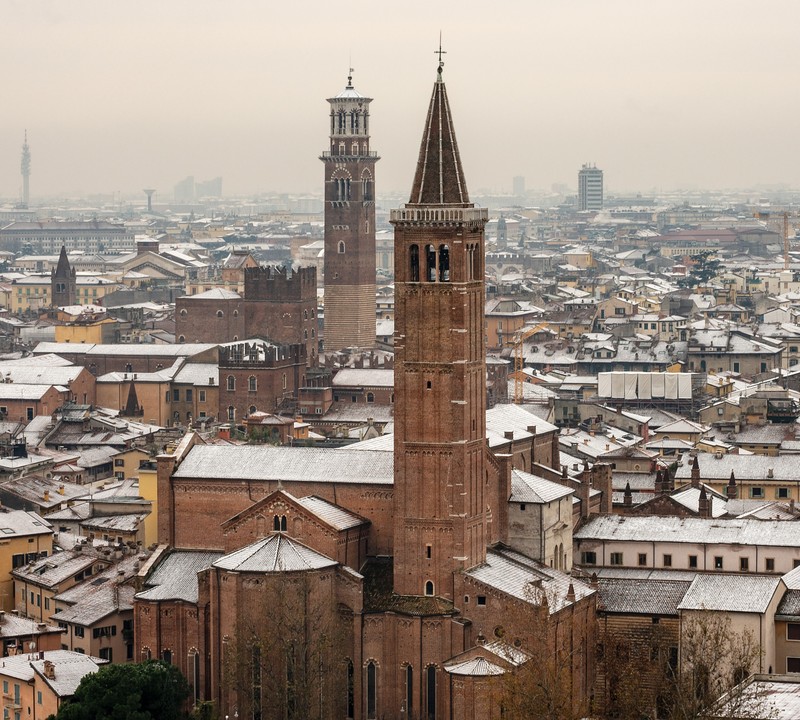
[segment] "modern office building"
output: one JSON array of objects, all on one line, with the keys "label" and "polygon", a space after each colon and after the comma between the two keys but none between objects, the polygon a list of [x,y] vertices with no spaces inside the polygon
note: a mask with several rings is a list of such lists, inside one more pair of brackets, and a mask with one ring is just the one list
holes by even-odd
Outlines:
[{"label": "modern office building", "polygon": [[578,211],[584,211],[601,210],[603,207],[603,171],[599,169],[593,164],[584,164],[579,172],[578,181]]}]

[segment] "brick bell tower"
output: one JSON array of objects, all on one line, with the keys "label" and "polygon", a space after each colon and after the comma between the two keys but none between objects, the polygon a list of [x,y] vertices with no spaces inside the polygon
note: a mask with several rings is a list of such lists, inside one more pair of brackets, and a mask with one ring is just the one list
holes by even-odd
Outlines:
[{"label": "brick bell tower", "polygon": [[375,287],[376,271],[375,238],[375,165],[379,158],[369,147],[369,104],[373,101],[354,90],[351,74],[345,89],[335,97],[330,98],[330,150],[321,154],[325,168],[324,339],[326,351],[336,351],[350,346],[374,348],[376,328],[376,306]]},{"label": "brick bell tower", "polygon": [[395,232],[395,298],[394,567],[394,591],[402,595],[434,595],[454,601],[453,572],[484,562],[488,533],[485,362],[484,313],[484,230],[488,211],[470,204],[443,78],[441,58],[426,121],[410,199],[403,208],[390,212]]}]

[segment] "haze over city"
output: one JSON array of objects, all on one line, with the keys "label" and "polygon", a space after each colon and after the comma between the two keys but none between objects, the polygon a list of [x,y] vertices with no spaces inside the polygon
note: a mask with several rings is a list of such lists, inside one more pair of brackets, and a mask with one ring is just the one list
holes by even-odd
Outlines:
[{"label": "haze over city", "polygon": [[800,5],[790,0],[772,2],[756,14],[751,3],[724,1],[588,2],[431,3],[414,0],[404,3],[275,3],[178,0],[169,3],[74,0],[69,3],[4,2],[2,58],[4,110],[0,118],[0,198],[16,202],[21,195],[20,150],[26,128],[32,152],[32,197],[117,192],[130,195],[151,186],[166,196],[183,176],[223,177],[225,195],[265,192],[319,192],[323,173],[316,155],[327,147],[329,98],[345,86],[350,65],[356,90],[372,98],[372,147],[383,157],[377,169],[381,192],[408,192],[427,97],[423,89],[433,82],[439,31],[443,33],[445,69],[471,190],[510,191],[512,176],[524,175],[529,188],[575,183],[576,168],[590,161],[605,169],[608,191],[800,185],[796,160],[798,99],[794,86],[798,65],[793,32],[800,20]]}]

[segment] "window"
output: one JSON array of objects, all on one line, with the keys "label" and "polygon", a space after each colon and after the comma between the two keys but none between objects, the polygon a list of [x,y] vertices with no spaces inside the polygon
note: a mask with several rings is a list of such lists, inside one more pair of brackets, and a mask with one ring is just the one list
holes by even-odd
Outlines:
[{"label": "window", "polygon": [[25,554],[16,554],[12,556],[12,568],[17,568],[21,567],[25,565]]},{"label": "window", "polygon": [[760,499],[764,497],[764,487],[750,487],[750,497],[754,499]]},{"label": "window", "polygon": [[99,657],[106,660],[110,662],[112,661],[112,647],[102,647],[99,651]]},{"label": "window", "polygon": [[594,565],[597,563],[596,553],[592,551],[581,552],[581,564]]},{"label": "window", "polygon": [[749,558],[745,557],[741,557],[740,560],[740,570],[741,572],[745,572],[749,571]]},{"label": "window", "polygon": [[347,678],[346,707],[347,705],[346,717],[350,720],[354,717],[355,698],[354,689],[354,666],[352,660],[348,658],[347,665]]},{"label": "window", "polygon": [[794,657],[787,657],[787,662],[786,669],[787,673],[796,673],[800,672],[800,658]]},{"label": "window", "polygon": [[774,572],[775,568],[775,562],[774,558],[766,558],[765,563],[765,570],[768,572]]},{"label": "window", "polygon": [[412,282],[419,282],[420,275],[419,270],[419,246],[413,243],[410,247],[410,275],[409,280]]},{"label": "window", "polygon": [[776,497],[779,499],[789,499],[789,487],[779,487],[776,491]]},{"label": "window", "polygon": [[193,390],[191,389],[186,389],[185,394],[185,398],[187,402],[192,402],[193,398]]},{"label": "window", "polygon": [[623,552],[612,552],[610,555],[610,565],[623,565]]},{"label": "window", "polygon": [[165,663],[170,664],[171,664],[172,660],[172,654],[171,650],[167,649],[165,649],[162,653],[162,659]]},{"label": "window", "polygon": [[230,391],[235,391],[236,384],[236,380],[234,376],[230,375],[229,375],[226,380],[227,386],[227,390]]},{"label": "window", "polygon": [[644,553],[639,553],[638,556],[638,565],[641,566],[646,566],[647,562],[647,555]]},{"label": "window", "polygon": [[436,716],[436,670],[435,666],[429,666],[426,671],[427,677],[426,687],[427,703],[427,716],[428,720],[435,720]]},{"label": "window", "polygon": [[432,556],[432,547],[430,544],[426,545],[426,556],[429,560]]},{"label": "window", "polygon": [[42,691],[37,691],[37,704],[41,705],[42,703]]},{"label": "window", "polygon": [[218,310],[217,312],[216,310],[216,315],[218,318],[222,318],[224,315],[223,311],[222,310]]},{"label": "window", "polygon": [[439,246],[439,282],[447,282],[450,280],[449,257],[449,246],[445,244]]},{"label": "window", "polygon": [[787,623],[787,640],[795,641],[800,640],[800,623]]},{"label": "window", "polygon": [[28,421],[29,421],[33,420],[34,416],[34,408],[32,407],[27,407],[26,410],[26,416]]},{"label": "window", "polygon": [[338,246],[338,253],[340,254],[344,254],[345,252],[345,244],[343,241],[339,241]]},{"label": "window", "polygon": [[79,637],[83,638],[84,636],[84,627],[80,626],[75,626],[74,629],[73,633],[75,637]]},{"label": "window", "polygon": [[433,596],[434,594],[434,585],[432,581],[427,581],[425,584],[425,595],[428,596]]},{"label": "window", "polygon": [[714,559],[714,569],[718,570],[722,570],[723,568],[723,558],[720,556],[715,556]]},{"label": "window", "polygon": [[368,403],[374,403],[374,395],[372,392],[368,392],[367,394],[367,398],[366,399]]},{"label": "window", "polygon": [[689,555],[688,562],[689,568],[692,569],[697,569],[698,565],[698,559],[697,555]]},{"label": "window", "polygon": [[199,390],[198,394],[198,398],[200,402],[206,402],[206,391],[204,390]]},{"label": "window", "polygon": [[377,720],[377,687],[376,664],[371,660],[367,665],[367,716],[368,720]]},{"label": "window", "polygon": [[435,282],[436,278],[436,250],[434,245],[427,245],[425,249],[426,253],[426,280],[430,282]]},{"label": "window", "polygon": [[179,402],[180,400],[180,393],[179,389],[174,389],[172,395],[173,402]]},{"label": "window", "polygon": [[257,390],[257,378],[254,376],[249,376],[248,381],[248,391],[251,392],[256,392]]},{"label": "window", "polygon": [[116,636],[117,629],[115,625],[107,626],[93,628],[93,638],[95,639],[103,637],[109,637]]},{"label": "window", "polygon": [[672,555],[670,554],[664,554],[663,559],[663,566],[666,567],[671,567],[672,565]]},{"label": "window", "polygon": [[413,682],[413,669],[411,665],[407,665],[406,668],[406,704],[405,702],[406,717],[412,717],[413,705],[413,699],[414,695],[413,690],[414,689]]},{"label": "window", "polygon": [[235,407],[233,406],[228,406],[227,411],[228,420],[230,421],[234,421],[235,419]]},{"label": "window", "polygon": [[485,606],[486,604],[486,597],[481,595],[478,595],[476,601],[478,606]]}]

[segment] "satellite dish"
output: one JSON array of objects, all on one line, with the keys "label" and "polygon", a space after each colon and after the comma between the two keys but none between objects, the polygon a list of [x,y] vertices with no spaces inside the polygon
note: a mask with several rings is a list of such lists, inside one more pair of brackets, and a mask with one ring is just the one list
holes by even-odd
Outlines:
[{"label": "satellite dish", "polygon": [[30,641],[29,644],[29,651],[32,652],[36,649],[36,642],[34,641]]}]

